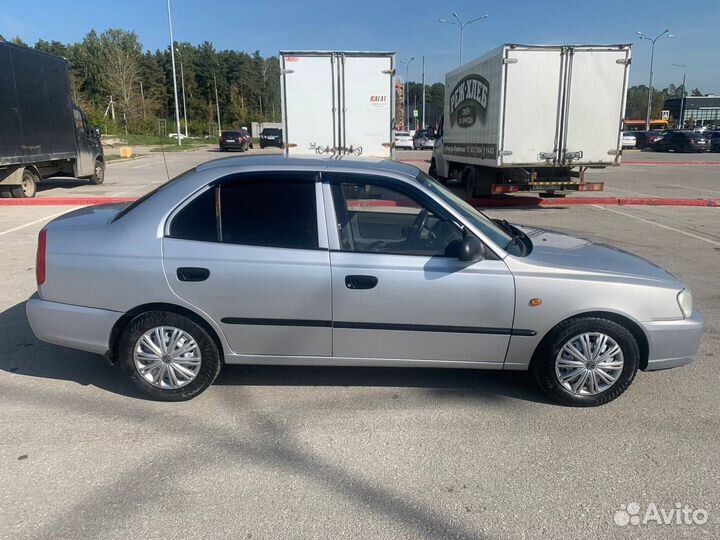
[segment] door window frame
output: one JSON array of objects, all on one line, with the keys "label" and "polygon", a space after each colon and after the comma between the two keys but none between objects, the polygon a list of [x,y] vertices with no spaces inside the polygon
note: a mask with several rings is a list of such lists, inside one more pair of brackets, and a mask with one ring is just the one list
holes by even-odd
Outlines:
[{"label": "door window frame", "polygon": [[[325,251],[329,250],[328,235],[325,216],[325,202],[320,173],[312,170],[292,169],[290,170],[260,170],[229,174],[215,179],[202,186],[184,199],[169,213],[163,228],[163,238],[193,242],[197,242],[209,244],[220,244],[230,246],[259,248],[266,249],[296,249],[308,251],[315,251],[320,250]],[[273,246],[258,244],[246,244],[234,242],[222,242],[221,215],[220,211],[221,199],[220,195],[223,184],[239,183],[245,180],[251,181],[259,176],[274,175],[278,176],[277,181],[287,180],[287,174],[305,174],[309,177],[314,176],[312,180],[298,179],[300,183],[313,183],[315,188],[315,196],[318,248],[300,248]],[[215,217],[217,221],[217,237],[214,241],[193,240],[174,236],[170,234],[171,223],[180,212],[197,198],[212,189],[215,193],[215,202],[216,206]]]},{"label": "door window frame", "polygon": [[407,182],[390,177],[379,176],[375,173],[365,173],[353,171],[330,171],[321,173],[323,193],[326,206],[326,213],[325,217],[330,247],[330,251],[363,255],[396,256],[402,257],[443,258],[454,260],[456,258],[439,255],[432,255],[412,253],[402,253],[368,252],[344,249],[341,244],[336,210],[332,190],[332,185],[359,183],[379,186],[396,191],[410,198],[421,206],[426,208],[442,219],[450,221],[465,234],[471,234],[476,237],[487,246],[487,241],[468,228],[466,224],[451,213],[444,206],[420,189],[416,188]]}]

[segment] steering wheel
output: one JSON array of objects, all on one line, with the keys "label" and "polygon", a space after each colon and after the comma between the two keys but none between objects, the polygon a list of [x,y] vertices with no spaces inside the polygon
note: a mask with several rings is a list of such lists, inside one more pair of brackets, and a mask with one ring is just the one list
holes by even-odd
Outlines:
[{"label": "steering wheel", "polygon": [[415,243],[419,241],[422,231],[428,221],[429,211],[424,207],[417,216],[414,221],[410,228],[408,236],[407,241],[411,243]]}]

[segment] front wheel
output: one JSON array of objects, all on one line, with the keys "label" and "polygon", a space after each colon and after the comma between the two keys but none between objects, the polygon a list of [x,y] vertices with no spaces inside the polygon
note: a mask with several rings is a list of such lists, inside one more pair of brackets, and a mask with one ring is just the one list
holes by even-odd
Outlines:
[{"label": "front wheel", "polygon": [[191,399],[206,390],[219,374],[222,364],[219,350],[215,342],[205,329],[188,318],[171,312],[155,311],[138,315],[123,332],[119,343],[118,356],[122,369],[138,389],[150,398],[162,401],[183,401]]},{"label": "front wheel", "polygon": [[98,185],[102,184],[104,181],[105,167],[103,161],[98,158],[95,162],[94,171],[93,175],[90,179],[91,184]]},{"label": "front wheel", "polygon": [[619,397],[631,384],[638,370],[640,356],[638,344],[633,335],[627,328],[607,319],[592,317],[583,317],[565,321],[554,328],[543,341],[534,355],[531,368],[539,385],[548,396],[563,405],[588,407],[605,404]]}]

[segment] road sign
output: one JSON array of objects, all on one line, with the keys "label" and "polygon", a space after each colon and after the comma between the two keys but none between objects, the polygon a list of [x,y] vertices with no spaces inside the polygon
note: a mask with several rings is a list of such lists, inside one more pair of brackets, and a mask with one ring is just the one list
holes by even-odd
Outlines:
[{"label": "road sign", "polygon": [[413,116],[414,118],[418,118],[419,114],[419,111],[416,109],[414,109],[413,112]]},{"label": "road sign", "polygon": [[662,110],[661,113],[661,119],[664,120],[668,120],[670,116],[670,111],[668,110]]}]

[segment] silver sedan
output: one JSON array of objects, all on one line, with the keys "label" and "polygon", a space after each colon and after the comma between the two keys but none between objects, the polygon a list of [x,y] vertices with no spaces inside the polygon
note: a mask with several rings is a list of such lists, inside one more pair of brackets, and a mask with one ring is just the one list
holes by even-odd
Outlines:
[{"label": "silver sedan", "polygon": [[102,205],[74,211],[50,222],[40,233],[37,264],[38,292],[27,302],[27,314],[34,332],[43,341],[105,355],[119,364],[138,388],[153,398],[172,401],[191,399],[212,384],[224,364],[243,364],[436,367],[532,371],[542,389],[555,400],[568,405],[589,406],[604,404],[623,394],[639,370],[665,369],[689,363],[697,353],[703,324],[686,287],[668,272],[636,256],[579,238],[490,219],[414,167],[390,161],[285,158],[281,156],[259,156],[211,161],[183,174],[130,205]]}]

